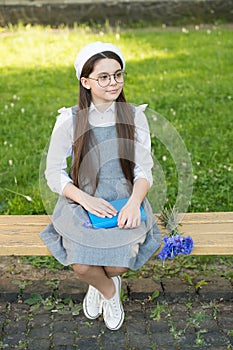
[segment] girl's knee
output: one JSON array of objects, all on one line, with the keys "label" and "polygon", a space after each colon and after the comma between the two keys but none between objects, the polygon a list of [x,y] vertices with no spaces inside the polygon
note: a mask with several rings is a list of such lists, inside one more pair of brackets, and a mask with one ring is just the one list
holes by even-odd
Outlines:
[{"label": "girl's knee", "polygon": [[130,269],[123,267],[104,267],[105,271],[108,276],[108,277],[112,277],[122,275],[122,274],[127,272]]},{"label": "girl's knee", "polygon": [[84,276],[89,272],[91,267],[90,265],[78,264],[73,264],[72,267],[75,272],[78,276]]}]

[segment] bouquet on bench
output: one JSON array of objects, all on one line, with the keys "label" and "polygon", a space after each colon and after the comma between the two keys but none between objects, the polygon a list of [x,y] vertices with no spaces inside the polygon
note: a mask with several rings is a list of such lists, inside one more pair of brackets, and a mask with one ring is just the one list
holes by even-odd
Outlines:
[{"label": "bouquet on bench", "polygon": [[174,208],[169,210],[170,209],[165,208],[161,214],[160,219],[169,233],[164,238],[164,245],[162,249],[158,255],[158,258],[163,261],[167,259],[172,259],[176,256],[189,254],[192,252],[194,244],[191,236],[184,237],[179,233],[178,226],[179,226],[177,218],[178,214]]}]

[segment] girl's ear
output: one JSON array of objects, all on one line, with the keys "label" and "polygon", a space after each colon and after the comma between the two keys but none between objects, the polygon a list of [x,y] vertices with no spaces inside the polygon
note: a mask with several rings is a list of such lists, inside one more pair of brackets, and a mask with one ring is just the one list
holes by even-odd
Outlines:
[{"label": "girl's ear", "polygon": [[81,81],[82,86],[87,89],[90,89],[90,86],[88,82],[88,79],[84,77],[82,77],[80,81]]}]

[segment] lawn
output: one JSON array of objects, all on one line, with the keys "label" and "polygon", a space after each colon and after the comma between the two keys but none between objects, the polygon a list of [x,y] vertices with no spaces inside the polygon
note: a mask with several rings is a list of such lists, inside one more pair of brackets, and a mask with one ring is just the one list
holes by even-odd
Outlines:
[{"label": "lawn", "polygon": [[[221,26],[211,27],[126,29],[121,31],[112,29],[98,31],[90,28],[58,29],[19,26],[0,30],[0,49],[1,53],[0,68],[1,79],[0,84],[1,97],[0,104],[1,131],[0,138],[1,150],[0,179],[1,183],[0,200],[0,214],[42,214],[46,212],[41,195],[39,183],[39,170],[44,149],[48,142],[59,107],[76,105],[78,86],[73,65],[77,52],[87,43],[98,40],[114,42],[123,51],[127,62],[126,69],[128,76],[125,88],[127,100],[137,105],[147,103],[150,109],[148,116],[151,128],[152,144],[156,167],[161,175],[163,191],[157,190],[158,181],[157,177],[149,197],[155,212],[159,209],[157,203],[167,204],[174,205],[179,189],[179,172],[173,152],[157,133],[156,120],[152,118],[154,111],[166,121],[180,140],[187,159],[182,164],[184,168],[191,164],[192,173],[188,172],[189,184],[193,189],[188,211],[233,211],[233,158],[232,154],[233,142],[233,118],[232,114],[233,100],[232,84],[233,60],[233,45],[232,28]],[[183,181],[185,181],[185,172],[183,172]]]}]

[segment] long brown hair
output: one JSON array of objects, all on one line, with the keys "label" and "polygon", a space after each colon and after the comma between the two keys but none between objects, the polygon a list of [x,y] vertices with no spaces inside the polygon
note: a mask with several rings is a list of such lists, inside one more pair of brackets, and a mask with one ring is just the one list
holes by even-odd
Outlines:
[{"label": "long brown hair", "polygon": [[[135,136],[134,111],[131,105],[126,102],[125,96],[123,90],[122,91],[116,101],[116,124],[116,128],[118,140],[118,153],[122,170],[126,179],[132,183],[134,175],[134,140]],[[88,121],[89,109],[91,102],[91,91],[83,87],[80,80],[78,104],[78,110],[76,116],[74,135],[74,142],[73,146],[74,158],[72,169],[72,177],[75,185],[80,187],[79,168],[84,157],[89,151],[94,139],[93,133]],[[122,69],[123,67],[122,61],[117,54],[106,50],[105,52],[94,55],[84,65],[81,76],[87,78],[93,70],[96,62],[101,59],[108,58],[113,59],[119,62]],[[91,179],[91,174],[96,173],[91,171],[91,164],[84,167],[89,170],[90,174],[85,175],[90,181],[94,192],[98,184],[98,178],[94,179]]]}]

